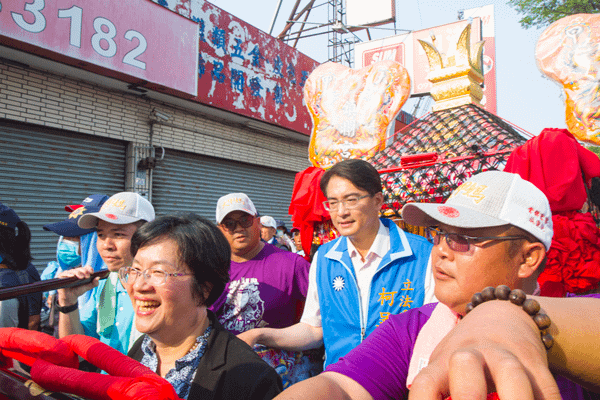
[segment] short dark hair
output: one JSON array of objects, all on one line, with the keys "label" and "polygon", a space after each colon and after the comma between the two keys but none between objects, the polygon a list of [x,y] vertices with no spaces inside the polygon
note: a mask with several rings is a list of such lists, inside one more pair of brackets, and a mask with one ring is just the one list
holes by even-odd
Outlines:
[{"label": "short dark hair", "polygon": [[321,190],[326,197],[327,195],[326,189],[330,179],[335,176],[349,180],[357,188],[368,192],[372,196],[378,193],[382,192],[382,185],[380,176],[377,170],[369,163],[363,160],[357,159],[349,159],[337,163],[323,174],[320,183]]},{"label": "short dark hair", "polygon": [[13,270],[25,270],[32,259],[30,249],[31,233],[27,224],[23,221],[19,221],[14,229],[0,225],[0,252],[3,256],[3,260],[1,262]]},{"label": "short dark hair", "polygon": [[[161,216],[152,221],[143,224],[133,235],[131,241],[131,253],[134,257],[140,248],[153,244],[164,239],[173,239],[178,245],[180,258],[192,271],[194,278],[194,295],[199,299],[199,305],[211,306],[222,293],[229,280],[231,250],[227,240],[217,226],[208,220],[193,213],[181,213],[183,214]],[[207,297],[204,293],[209,293]]]}]

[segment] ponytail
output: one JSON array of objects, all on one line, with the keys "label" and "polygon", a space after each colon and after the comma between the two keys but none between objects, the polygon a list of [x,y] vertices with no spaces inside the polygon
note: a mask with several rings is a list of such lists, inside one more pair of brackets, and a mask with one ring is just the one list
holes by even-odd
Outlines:
[{"label": "ponytail", "polygon": [[16,251],[13,255],[17,264],[17,270],[25,270],[32,259],[30,248],[31,236],[31,232],[28,226],[24,221],[21,221],[17,224],[16,228],[15,249]]},{"label": "ponytail", "polygon": [[25,270],[32,259],[30,249],[31,233],[27,224],[22,221],[18,221],[14,230],[6,227],[0,227],[0,254],[2,257],[2,263],[6,265],[11,269],[16,270]]}]

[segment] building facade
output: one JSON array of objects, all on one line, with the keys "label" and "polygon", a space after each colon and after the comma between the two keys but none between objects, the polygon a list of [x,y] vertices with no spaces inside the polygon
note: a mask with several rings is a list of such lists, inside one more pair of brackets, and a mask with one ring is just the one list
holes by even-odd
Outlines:
[{"label": "building facade", "polygon": [[[217,198],[230,192],[243,191],[254,200],[259,211],[289,222],[288,210],[295,174],[309,166],[308,155],[309,128],[301,98],[302,89],[299,82],[287,75],[276,76],[265,49],[263,71],[248,68],[253,59],[248,57],[241,84],[234,71],[237,67],[226,64],[234,57],[227,53],[211,58],[205,55],[214,52],[214,43],[203,44],[200,34],[198,53],[193,57],[211,78],[220,61],[225,67],[220,70],[230,82],[203,83],[199,71],[198,90],[195,96],[161,82],[144,81],[134,76],[122,76],[101,65],[95,65],[83,56],[78,59],[58,54],[0,28],[0,182],[3,187],[0,201],[13,208],[32,228],[32,248],[36,266],[41,270],[48,261],[55,259],[56,235],[41,229],[44,224],[67,218],[64,205],[78,203],[89,194],[98,193],[112,194],[124,190],[139,191],[154,204],[157,215],[190,210],[213,220]],[[207,3],[191,2],[213,22],[213,33],[220,25],[234,45],[240,45],[231,23],[235,18]],[[144,6],[150,6],[157,15],[184,19],[203,26],[191,11],[163,1],[135,0]],[[251,43],[260,43],[263,49],[284,45],[253,27],[245,26],[247,45],[240,54],[257,53]],[[295,115],[304,122],[281,124],[273,115],[285,112],[293,102]],[[295,58],[294,65],[305,65],[304,72],[317,64],[286,46],[284,54]],[[251,82],[261,82],[262,98],[251,91]],[[277,85],[282,96],[270,106],[269,97],[275,98]],[[0,19],[8,17],[10,4],[0,11]],[[221,25],[213,18],[217,11],[225,25]],[[16,1],[14,7],[26,7],[25,1]],[[219,90],[230,95],[210,96]],[[31,19],[24,22],[33,25]]]}]

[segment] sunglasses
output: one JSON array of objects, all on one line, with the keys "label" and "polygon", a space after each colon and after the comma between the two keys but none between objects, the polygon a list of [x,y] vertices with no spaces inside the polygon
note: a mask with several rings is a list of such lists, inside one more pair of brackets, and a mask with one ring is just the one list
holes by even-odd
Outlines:
[{"label": "sunglasses", "polygon": [[225,228],[229,231],[234,231],[238,224],[244,229],[248,228],[253,224],[255,216],[247,215],[236,220],[234,219],[225,219],[219,224]]},{"label": "sunglasses", "polygon": [[461,234],[445,232],[434,227],[428,227],[426,229],[429,240],[436,246],[440,244],[442,236],[444,237],[449,248],[454,251],[459,252],[467,252],[471,250],[471,246],[477,243],[484,241],[498,240],[500,241],[511,240],[528,239],[524,236],[485,236],[475,237]]}]

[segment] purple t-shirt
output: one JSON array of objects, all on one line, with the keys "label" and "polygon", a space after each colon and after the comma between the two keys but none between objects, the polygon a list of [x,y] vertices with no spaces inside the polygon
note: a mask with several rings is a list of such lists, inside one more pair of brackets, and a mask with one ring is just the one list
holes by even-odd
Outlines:
[{"label": "purple t-shirt", "polygon": [[225,288],[224,292],[210,308],[217,316],[222,325],[234,335],[258,327],[284,328],[294,324],[296,318],[298,301],[305,301],[308,285],[308,276],[310,265],[306,260],[294,253],[280,249],[270,244],[265,244],[263,249],[251,260],[241,263],[231,261],[230,281]]},{"label": "purple t-shirt", "polygon": [[[403,399],[408,397],[408,390],[406,384],[409,366],[417,336],[424,325],[428,320],[437,303],[432,303],[418,308],[412,309],[397,315],[390,315],[389,319],[381,325],[356,348],[343,357],[336,363],[328,366],[326,370],[339,373],[350,377],[366,389],[374,399]],[[589,398],[584,395],[585,390],[578,385],[560,376],[554,376],[564,400]],[[600,294],[588,296],[600,298]]]}]

